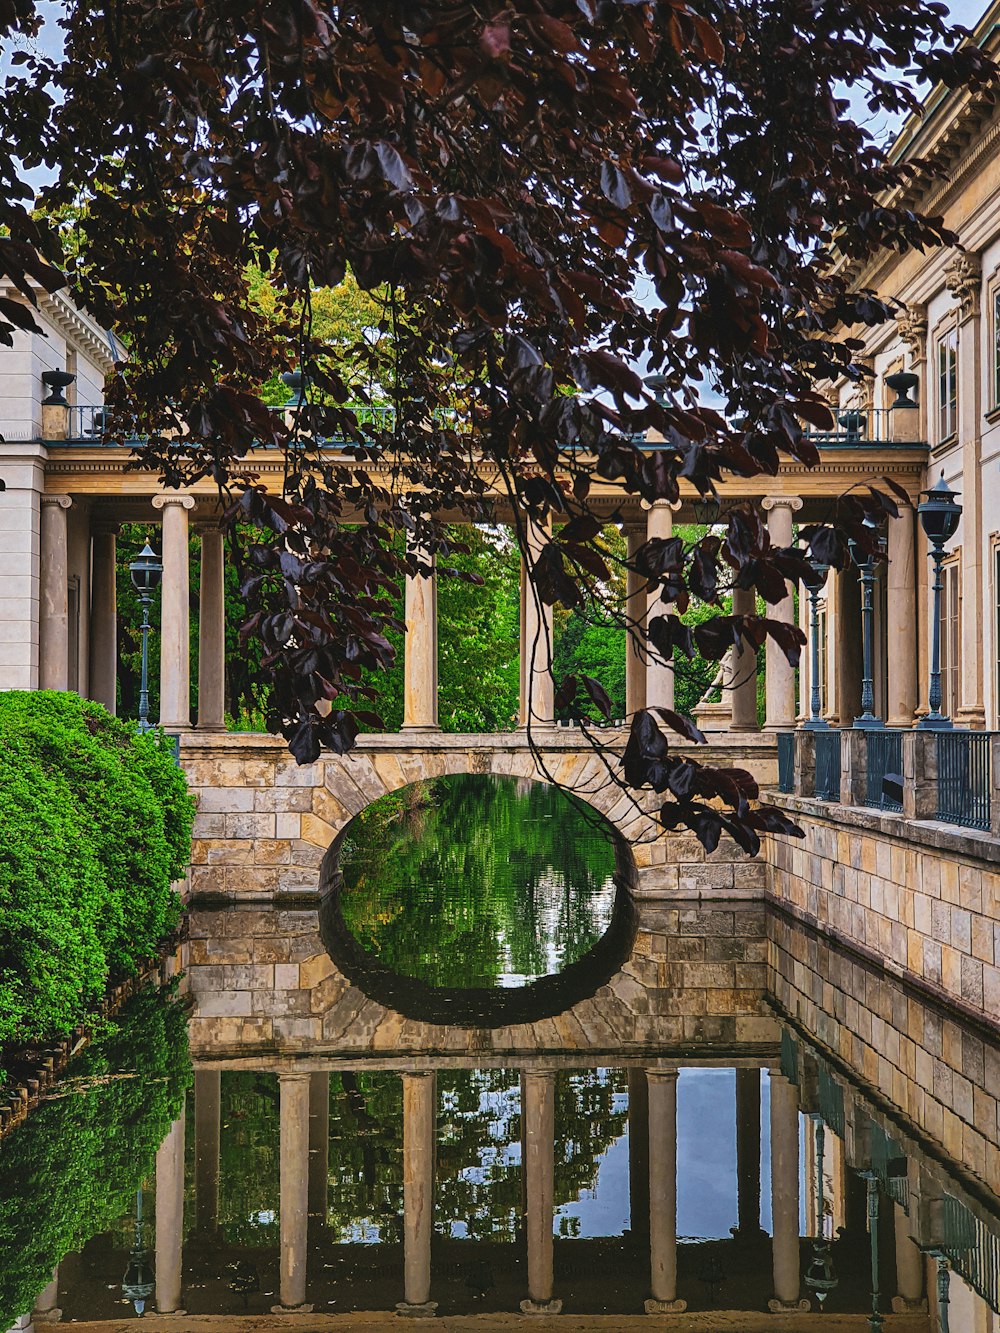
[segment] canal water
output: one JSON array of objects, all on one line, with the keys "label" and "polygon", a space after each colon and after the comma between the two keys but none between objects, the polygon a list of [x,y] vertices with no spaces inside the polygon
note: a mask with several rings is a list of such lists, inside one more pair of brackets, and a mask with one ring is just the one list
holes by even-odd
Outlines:
[{"label": "canal water", "polygon": [[954,1331],[987,1329],[1000,1294],[997,1099],[1000,1094],[1000,1047],[991,1033],[970,1027],[761,903],[633,903],[627,853],[587,811],[545,787],[502,778],[441,779],[385,799],[352,824],[324,867],[322,903],[193,908],[178,980],[138,995],[79,1056],[42,1105],[0,1145],[0,1330],[33,1311],[69,1320],[136,1319],[143,1310],[235,1315],[310,1304],[316,1311],[386,1310],[435,1302],[441,1314],[560,1306],[567,1313],[635,1314],[684,1301],[688,1310],[767,1312],[771,1303],[861,1315],[912,1312],[912,1329],[933,1328],[941,1289]]}]

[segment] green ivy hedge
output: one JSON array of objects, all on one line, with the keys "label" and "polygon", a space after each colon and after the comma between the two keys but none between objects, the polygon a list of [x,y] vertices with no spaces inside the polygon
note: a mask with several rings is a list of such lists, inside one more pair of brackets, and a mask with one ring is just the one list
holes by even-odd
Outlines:
[{"label": "green ivy hedge", "polygon": [[132,1209],[136,1188],[152,1174],[156,1150],[180,1113],[191,1078],[185,1010],[171,992],[150,987],[129,1003],[106,1032],[73,1061],[57,1088],[0,1147],[0,1329],[5,1329],[30,1308],[65,1254],[79,1249],[93,1236],[109,1230]]},{"label": "green ivy hedge", "polygon": [[101,707],[70,692],[9,692],[0,694],[0,998],[0,1048],[51,1039],[70,1031],[112,982],[133,974],[177,923],[181,905],[170,884],[184,874],[189,857],[194,808],[181,770],[175,765],[168,743],[155,733],[140,736]]}]

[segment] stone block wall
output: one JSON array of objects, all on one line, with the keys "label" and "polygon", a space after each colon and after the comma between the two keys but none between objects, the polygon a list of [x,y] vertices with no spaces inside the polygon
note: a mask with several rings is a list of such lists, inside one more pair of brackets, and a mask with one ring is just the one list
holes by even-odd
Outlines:
[{"label": "stone block wall", "polygon": [[768,839],[769,898],[836,939],[972,1016],[1000,1022],[1000,844],[990,836],[927,821],[906,820],[903,816],[843,807],[786,795],[779,798],[805,832],[805,839]]}]

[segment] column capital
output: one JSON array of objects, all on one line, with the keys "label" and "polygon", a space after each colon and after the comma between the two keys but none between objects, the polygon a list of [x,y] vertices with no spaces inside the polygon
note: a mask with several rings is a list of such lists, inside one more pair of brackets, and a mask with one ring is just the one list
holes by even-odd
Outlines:
[{"label": "column capital", "polygon": [[52,493],[43,493],[40,498],[42,505],[55,505],[62,509],[67,510],[72,506],[73,502],[72,497],[66,494]]},{"label": "column capital", "polygon": [[963,250],[946,267],[944,275],[947,288],[959,302],[961,319],[964,321],[979,316],[982,280],[982,260],[979,254]]},{"label": "column capital", "polygon": [[679,1069],[674,1067],[655,1065],[645,1066],[645,1072],[648,1079],[655,1079],[676,1081],[679,1077]]},{"label": "column capital", "polygon": [[796,513],[803,505],[803,501],[800,497],[781,495],[775,496],[765,496],[761,501],[761,507],[768,512],[777,508],[787,508]]},{"label": "column capital", "polygon": [[677,513],[681,508],[681,500],[670,501],[665,498],[661,497],[653,501],[649,501],[644,499],[640,500],[640,506],[643,511],[649,511],[655,509],[661,510],[668,509],[672,512]]},{"label": "column capital", "polygon": [[308,1083],[310,1076],[309,1072],[296,1072],[279,1072],[278,1075],[279,1084],[295,1084]]},{"label": "column capital", "polygon": [[162,510],[171,505],[177,505],[186,510],[194,509],[195,501],[192,496],[177,492],[156,494],[152,499],[152,505],[155,509]]}]

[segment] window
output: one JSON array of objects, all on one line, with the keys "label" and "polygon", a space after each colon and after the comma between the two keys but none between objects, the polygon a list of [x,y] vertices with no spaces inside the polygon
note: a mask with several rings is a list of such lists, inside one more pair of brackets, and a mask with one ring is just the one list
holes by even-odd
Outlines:
[{"label": "window", "polygon": [[1000,283],[993,290],[992,310],[993,364],[993,400],[991,405],[995,408],[1000,407]]},{"label": "window", "polygon": [[957,432],[957,355],[958,335],[957,328],[952,328],[941,335],[938,341],[938,406],[939,420],[938,439],[943,442]]},{"label": "window", "polygon": [[958,708],[960,695],[961,643],[960,620],[961,603],[960,582],[960,565],[957,558],[947,562],[942,569],[943,586],[941,602],[941,652],[940,656],[942,697],[941,710],[945,715],[954,718]]}]

